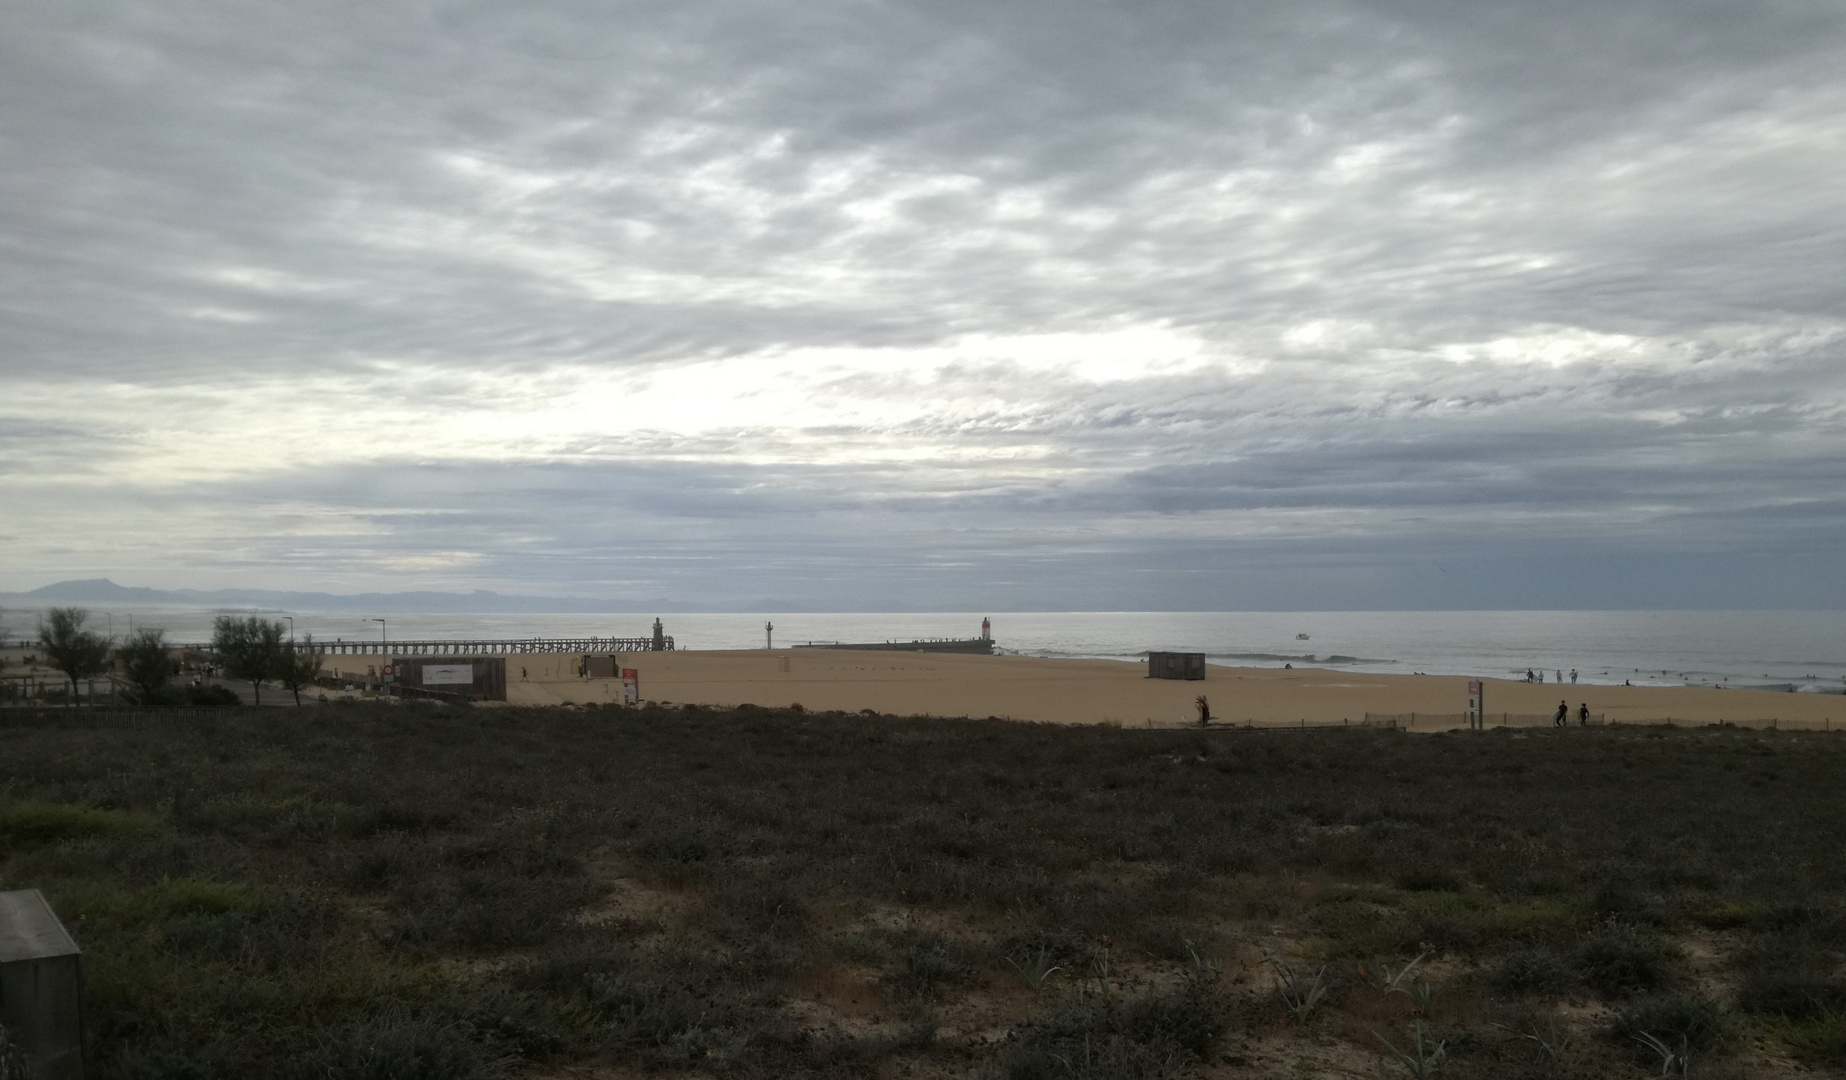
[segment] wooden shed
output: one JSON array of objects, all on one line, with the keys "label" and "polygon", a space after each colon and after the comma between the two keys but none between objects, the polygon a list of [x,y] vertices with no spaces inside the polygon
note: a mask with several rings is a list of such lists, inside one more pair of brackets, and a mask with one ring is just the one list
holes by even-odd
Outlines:
[{"label": "wooden shed", "polygon": [[1166,652],[1148,652],[1148,678],[1183,680],[1202,680],[1206,677],[1205,653]]},{"label": "wooden shed", "polygon": [[0,892],[0,1024],[26,1060],[32,1080],[81,1080],[84,1076],[80,951],[38,889]]}]

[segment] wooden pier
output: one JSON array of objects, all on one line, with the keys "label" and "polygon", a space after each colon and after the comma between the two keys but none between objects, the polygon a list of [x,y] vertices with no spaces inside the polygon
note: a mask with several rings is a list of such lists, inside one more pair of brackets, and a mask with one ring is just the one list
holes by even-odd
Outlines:
[{"label": "wooden pier", "polygon": [[[315,649],[328,655],[391,655],[414,656],[505,655],[555,653],[588,655],[595,654],[638,653],[675,650],[674,637],[660,637],[551,639],[545,638],[478,640],[402,641],[314,641]],[[208,643],[181,644],[178,648],[207,653],[213,650]]]}]

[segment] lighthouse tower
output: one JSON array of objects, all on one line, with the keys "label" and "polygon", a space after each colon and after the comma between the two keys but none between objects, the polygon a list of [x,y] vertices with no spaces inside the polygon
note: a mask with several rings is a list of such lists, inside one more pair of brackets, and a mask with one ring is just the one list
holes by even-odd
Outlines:
[{"label": "lighthouse tower", "polygon": [[987,641],[991,641],[991,625],[988,618],[984,616],[981,626],[981,639]]}]

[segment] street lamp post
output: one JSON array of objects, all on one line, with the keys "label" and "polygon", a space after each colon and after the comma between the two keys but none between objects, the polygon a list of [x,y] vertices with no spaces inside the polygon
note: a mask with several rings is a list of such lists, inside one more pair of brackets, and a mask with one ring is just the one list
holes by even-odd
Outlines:
[{"label": "street lamp post", "polygon": [[379,675],[379,688],[382,693],[385,689],[385,673],[389,670],[390,660],[388,646],[388,637],[386,621],[384,618],[372,618],[367,621],[378,621],[381,625],[381,642],[380,663],[378,667]]},{"label": "street lamp post", "polygon": [[766,622],[765,626],[766,634],[766,649],[773,649],[773,622]]}]

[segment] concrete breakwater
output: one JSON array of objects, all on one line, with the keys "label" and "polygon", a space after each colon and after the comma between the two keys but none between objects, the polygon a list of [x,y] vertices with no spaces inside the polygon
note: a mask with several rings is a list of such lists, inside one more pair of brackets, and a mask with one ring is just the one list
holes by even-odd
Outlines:
[{"label": "concrete breakwater", "polygon": [[860,650],[992,655],[994,642],[988,638],[966,639],[926,639],[870,643],[809,642],[792,646],[799,649]]}]

